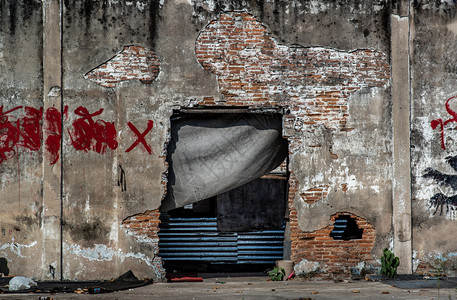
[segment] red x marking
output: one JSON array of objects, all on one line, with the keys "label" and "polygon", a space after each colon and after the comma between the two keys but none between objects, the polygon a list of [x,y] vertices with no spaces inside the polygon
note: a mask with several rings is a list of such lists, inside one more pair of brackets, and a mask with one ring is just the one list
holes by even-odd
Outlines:
[{"label": "red x marking", "polygon": [[139,143],[142,143],[150,155],[152,154],[152,150],[150,146],[146,143],[145,137],[148,133],[153,127],[153,122],[152,120],[148,120],[147,126],[146,130],[142,133],[140,133],[136,127],[130,122],[127,123],[127,124],[131,130],[135,133],[138,138],[137,139],[125,152],[129,152],[135,148]]}]

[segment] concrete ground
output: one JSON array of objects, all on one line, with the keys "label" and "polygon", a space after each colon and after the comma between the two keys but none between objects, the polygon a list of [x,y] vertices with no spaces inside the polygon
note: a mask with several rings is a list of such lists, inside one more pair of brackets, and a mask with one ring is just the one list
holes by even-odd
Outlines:
[{"label": "concrete ground", "polygon": [[456,287],[442,289],[432,288],[423,288],[403,289],[379,282],[367,281],[358,281],[337,283],[325,281],[318,282],[295,280],[284,282],[277,282],[267,281],[268,277],[260,276],[254,277],[232,277],[208,278],[201,282],[169,283],[157,283],[134,289],[102,294],[78,294],[74,293],[64,294],[0,294],[0,299],[45,299],[50,296],[53,300],[68,299],[127,299],[131,300],[154,299],[176,299],[180,300],[189,299],[257,299],[261,300],[274,299],[380,299],[457,299],[457,292]]}]

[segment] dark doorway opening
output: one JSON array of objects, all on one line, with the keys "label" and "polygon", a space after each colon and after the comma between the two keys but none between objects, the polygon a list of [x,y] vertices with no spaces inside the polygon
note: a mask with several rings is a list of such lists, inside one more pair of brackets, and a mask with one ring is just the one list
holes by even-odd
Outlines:
[{"label": "dark doorway opening", "polygon": [[[162,213],[159,237],[159,254],[164,262],[164,266],[167,272],[261,272],[274,265],[275,261],[283,259],[283,255],[286,207],[285,199],[287,182],[285,177],[278,176],[274,179],[258,179],[232,190],[204,200]],[[243,206],[242,200],[247,201]]]},{"label": "dark doorway opening", "polygon": [[[260,272],[272,267],[276,260],[284,259],[284,239],[285,227],[288,215],[287,206],[287,143],[282,137],[282,119],[280,114],[274,113],[265,114],[239,113],[234,109],[229,112],[225,109],[220,113],[215,110],[205,114],[189,114],[181,112],[172,117],[172,135],[167,158],[169,166],[168,187],[169,193],[161,208],[161,222],[159,234],[159,254],[168,273],[177,272]],[[254,149],[250,149],[251,140]],[[212,182],[214,176],[218,179]]]}]

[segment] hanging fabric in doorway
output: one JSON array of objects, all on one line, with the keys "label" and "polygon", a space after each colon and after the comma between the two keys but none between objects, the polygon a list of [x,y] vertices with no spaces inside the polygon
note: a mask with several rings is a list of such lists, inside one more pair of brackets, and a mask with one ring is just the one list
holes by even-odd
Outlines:
[{"label": "hanging fabric in doorway", "polygon": [[171,139],[168,149],[167,159],[169,164],[168,185],[167,198],[162,202],[161,210],[165,211],[199,201],[233,189],[262,176],[279,166],[287,154],[287,143],[282,137],[282,120],[279,114],[245,114],[232,113],[224,114],[212,113],[210,114],[186,114],[178,115],[172,118]]}]

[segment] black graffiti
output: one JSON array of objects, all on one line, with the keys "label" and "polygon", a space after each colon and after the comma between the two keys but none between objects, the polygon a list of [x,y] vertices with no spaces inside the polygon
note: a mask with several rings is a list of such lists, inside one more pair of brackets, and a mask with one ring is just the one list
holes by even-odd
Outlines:
[{"label": "black graffiti", "polygon": [[127,190],[126,183],[126,177],[125,172],[121,165],[119,165],[120,171],[120,178],[118,180],[118,186],[121,186],[121,191],[125,191]]},{"label": "black graffiti", "polygon": [[457,210],[457,195],[456,195],[449,197],[441,193],[436,193],[430,200],[430,207],[435,209],[433,215],[435,215],[439,208],[440,212],[440,216],[442,215],[443,211],[443,207],[446,206],[446,215],[450,210],[454,211]]},{"label": "black graffiti", "polygon": [[[444,206],[446,208],[446,215],[450,210],[454,211],[457,210],[457,194],[449,197],[441,193],[436,193],[429,201],[429,208],[435,210],[433,214],[434,216],[439,209],[440,213],[440,217],[443,213]],[[426,178],[430,178],[434,180],[443,186],[449,187],[456,191],[457,191],[457,174],[446,174],[432,168],[427,168],[423,177]],[[453,170],[457,172],[457,156],[449,156],[445,158],[446,162],[450,165]]]},{"label": "black graffiti", "polygon": [[54,267],[51,265],[49,265],[49,272],[53,279],[55,279],[55,267]]}]

